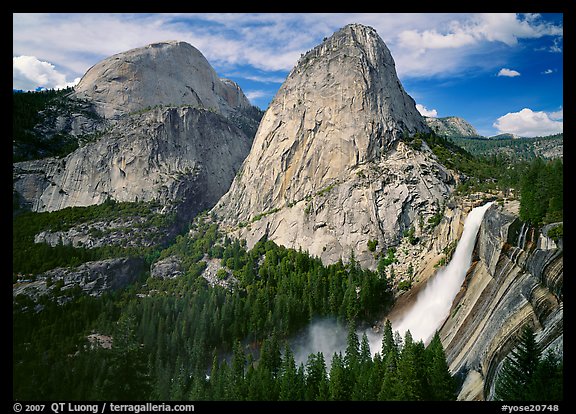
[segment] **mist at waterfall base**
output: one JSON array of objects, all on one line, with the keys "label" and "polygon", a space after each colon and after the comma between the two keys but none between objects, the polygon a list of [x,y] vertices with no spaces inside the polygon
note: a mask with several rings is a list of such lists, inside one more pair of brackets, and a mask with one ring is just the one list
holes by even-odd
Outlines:
[{"label": "mist at waterfall base", "polygon": [[301,362],[305,367],[309,355],[322,352],[328,370],[330,369],[332,358],[335,353],[341,352],[343,356],[347,345],[347,328],[343,323],[339,323],[335,318],[316,318],[295,337],[290,342],[290,347],[294,355],[294,357],[297,367]]},{"label": "mist at waterfall base", "polygon": [[[477,234],[486,211],[494,202],[490,202],[481,206],[472,209],[465,220],[463,232],[456,249],[449,264],[439,270],[429,279],[411,307],[395,320],[391,320],[393,331],[397,331],[403,339],[409,329],[414,341],[422,341],[427,344],[449,315],[450,309],[453,301],[461,287],[471,263],[472,254]],[[347,327],[333,318],[319,318],[314,320],[294,338],[290,342],[297,366],[301,363],[305,366],[309,355],[319,352],[323,353],[326,365],[329,371],[333,354],[339,352],[344,355],[347,343]],[[369,329],[357,331],[359,339],[365,332],[369,340],[372,355],[381,351],[382,341],[382,332],[377,333]]]}]

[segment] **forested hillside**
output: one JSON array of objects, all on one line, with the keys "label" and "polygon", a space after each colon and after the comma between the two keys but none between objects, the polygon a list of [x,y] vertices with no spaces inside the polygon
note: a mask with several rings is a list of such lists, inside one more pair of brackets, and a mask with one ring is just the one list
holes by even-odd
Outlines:
[{"label": "forested hillside", "polygon": [[[97,115],[90,110],[85,103],[69,98],[74,89],[70,87],[62,90],[45,90],[34,92],[13,92],[12,96],[13,104],[13,162],[36,159],[53,156],[65,156],[79,147],[79,137],[73,135],[63,131],[58,132],[58,127],[50,133],[46,134],[34,129],[39,125],[47,121],[46,127],[57,122],[57,117],[62,115],[79,114],[87,118],[96,119]],[[93,139],[96,135],[92,136],[84,135],[82,139]]]},{"label": "forested hillside", "polygon": [[528,161],[538,157],[547,159],[560,158],[563,156],[563,133],[542,137],[520,138],[516,138],[509,136],[487,138],[481,137],[450,137],[450,140],[474,155],[487,157],[494,156],[498,156],[517,161],[523,160]]},{"label": "forested hillside", "polygon": [[[137,254],[152,263],[171,258],[179,262],[179,275],[172,277],[141,275],[140,282],[125,290],[96,297],[87,296],[78,289],[60,286],[52,295],[67,295],[68,301],[61,306],[49,297],[40,297],[37,303],[21,294],[13,301],[14,343],[14,397],[21,399],[295,399],[454,399],[454,383],[447,371],[441,347],[436,339],[427,347],[406,337],[390,339],[390,331],[385,331],[383,352],[373,357],[369,357],[365,340],[350,334],[345,355],[335,355],[329,369],[325,361],[332,356],[311,354],[306,364],[297,367],[286,341],[316,317],[331,316],[353,328],[370,324],[387,310],[393,301],[388,266],[395,261],[383,253],[377,271],[362,269],[351,256],[349,262],[325,266],[317,259],[304,252],[284,248],[264,239],[248,252],[241,241],[228,238],[218,231],[217,217],[204,214],[192,222],[189,234],[181,234],[167,249],[159,246],[143,249],[120,248],[96,250],[33,243],[33,233],[47,229],[63,229],[72,224],[109,215],[153,214],[148,204],[110,203],[99,206],[68,209],[52,213],[24,213],[14,217],[14,269],[34,275],[51,266],[64,266],[116,254]],[[519,162],[511,168],[499,165],[497,157],[487,160],[468,155],[438,138],[418,137],[409,142],[417,147],[423,138],[439,157],[470,173],[467,192],[489,184],[498,188],[516,188],[520,193],[522,218],[536,225],[562,219],[562,160]],[[206,274],[207,263],[216,263],[218,283],[214,283]],[[109,349],[90,339],[90,335],[111,339]]]}]

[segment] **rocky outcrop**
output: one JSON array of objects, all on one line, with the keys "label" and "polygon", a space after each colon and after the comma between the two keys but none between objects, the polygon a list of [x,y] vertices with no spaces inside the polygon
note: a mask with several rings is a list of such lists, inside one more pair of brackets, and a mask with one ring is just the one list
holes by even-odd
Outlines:
[{"label": "rocky outcrop", "polygon": [[472,125],[462,118],[453,116],[440,118],[426,117],[424,118],[429,127],[438,135],[450,138],[455,137],[480,137],[480,135]]},{"label": "rocky outcrop", "polygon": [[[240,165],[248,153],[259,121],[259,111],[254,109],[236,84],[228,80],[221,80],[199,51],[185,42],[165,42],[133,50],[110,57],[91,68],[77,87],[71,100],[82,103],[83,113],[93,106],[107,127],[68,156],[15,163],[13,167],[13,187],[20,201],[34,211],[53,211],[69,207],[99,204],[110,198],[117,201],[159,201],[170,212],[174,206],[184,222],[200,211],[211,208],[228,189]],[[91,130],[91,125],[79,121],[75,123],[66,115],[60,120],[54,112],[49,119],[55,120],[54,125],[44,125],[47,131],[62,130],[84,133]]]},{"label": "rocky outcrop", "polygon": [[88,223],[80,223],[66,230],[58,230],[56,231],[44,230],[36,234],[34,238],[34,243],[45,243],[53,247],[57,245],[72,246],[78,248],[96,248],[106,246],[137,247],[150,247],[154,245],[160,244],[159,237],[154,236],[160,233],[161,229],[148,223],[146,217],[136,217],[131,217],[106,220],[106,219],[93,221]]},{"label": "rocky outcrop", "polygon": [[109,198],[119,201],[145,201],[156,200],[167,206],[177,202],[193,213],[209,208],[225,193],[250,147],[250,137],[224,117],[208,110],[184,107],[178,108],[156,109],[119,121],[113,129],[95,142],[79,149],[65,158],[59,159],[50,158],[14,164],[14,188],[31,207],[33,211],[52,211],[72,206],[85,206],[102,203]]},{"label": "rocky outcrop", "polygon": [[77,287],[87,294],[97,297],[107,290],[118,290],[135,281],[144,271],[144,260],[140,258],[115,258],[98,261],[88,262],[72,269],[59,268],[37,275],[33,281],[27,280],[20,281],[13,285],[13,297],[15,298],[20,294],[36,300],[41,296],[50,295],[54,296],[58,302],[62,303],[68,300],[65,291]]},{"label": "rocky outcrop", "polygon": [[184,268],[183,270],[181,259],[176,256],[170,256],[160,260],[152,264],[150,271],[151,277],[162,279],[170,279],[184,275]]},{"label": "rocky outcrop", "polygon": [[220,79],[202,53],[188,43],[177,41],[168,41],[148,45],[144,47],[130,50],[110,57],[100,62],[89,69],[75,88],[75,96],[80,99],[85,99],[94,104],[98,113],[105,118],[115,118],[151,107],[160,105],[177,106],[183,105],[198,108],[209,109],[228,117],[235,109],[250,108],[251,105],[237,84],[230,80]]},{"label": "rocky outcrop", "polygon": [[345,27],[301,57],[276,95],[262,120],[250,153],[228,192],[219,202],[214,211],[224,222],[227,229],[246,239],[250,247],[264,235],[280,244],[303,249],[327,262],[348,259],[352,250],[363,265],[374,266],[374,256],[366,248],[368,239],[378,240],[381,247],[397,243],[405,229],[420,218],[424,220],[439,210],[451,190],[454,181],[450,172],[437,162],[425,144],[418,151],[401,141],[403,136],[430,130],[398,80],[391,53],[373,28],[355,24]]},{"label": "rocky outcrop", "polygon": [[493,205],[486,213],[479,232],[473,263],[467,275],[463,289],[453,303],[451,314],[442,327],[440,333],[451,372],[458,374],[463,381],[459,399],[491,399],[495,379],[502,363],[508,353],[516,346],[521,328],[526,324],[531,324],[537,333],[537,340],[544,350],[551,349],[558,351],[562,349],[563,328],[562,321],[563,312],[562,293],[563,257],[562,248],[550,243],[545,235],[519,222],[516,215],[507,212]]}]

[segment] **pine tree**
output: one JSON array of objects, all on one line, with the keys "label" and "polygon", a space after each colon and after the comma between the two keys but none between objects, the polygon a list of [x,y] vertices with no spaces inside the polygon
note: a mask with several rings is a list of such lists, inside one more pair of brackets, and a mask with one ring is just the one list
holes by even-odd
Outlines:
[{"label": "pine tree", "polygon": [[335,401],[345,401],[350,399],[350,379],[343,359],[341,353],[334,353],[331,365],[329,383],[329,399]]},{"label": "pine tree", "polygon": [[298,382],[298,374],[293,353],[288,344],[286,344],[283,358],[280,370],[280,385],[279,400],[284,401],[289,401],[300,400],[302,397],[300,385]]},{"label": "pine tree", "polygon": [[526,399],[527,394],[527,386],[530,382],[536,370],[540,358],[541,352],[535,340],[535,334],[531,325],[526,325],[522,331],[519,344],[506,358],[498,375],[495,387],[495,397],[497,400],[510,401],[522,401]]},{"label": "pine tree", "polygon": [[545,357],[540,360],[527,387],[525,400],[530,401],[559,401],[563,400],[563,364],[559,357],[548,351]]},{"label": "pine tree", "polygon": [[367,335],[364,331],[360,344],[360,350],[357,371],[355,377],[355,381],[352,388],[351,399],[360,401],[367,400],[376,400],[377,392],[373,392],[373,377],[377,374],[374,369],[374,363],[371,356],[370,347]]},{"label": "pine tree", "polygon": [[356,332],[356,325],[354,320],[350,319],[348,325],[347,342],[347,346],[345,352],[344,361],[345,365],[353,376],[356,373],[358,366],[360,354],[359,346],[360,346],[357,333]]},{"label": "pine tree", "polygon": [[324,357],[322,353],[318,351],[318,353],[309,355],[306,366],[306,382],[305,399],[309,401],[323,401],[328,399],[328,382]]},{"label": "pine tree", "polygon": [[398,364],[398,379],[400,383],[399,392],[398,396],[400,400],[411,401],[421,400],[425,397],[426,389],[423,352],[424,348],[422,341],[415,343],[409,330],[405,332],[404,342],[404,346],[402,350]]},{"label": "pine tree", "polygon": [[430,393],[427,398],[431,400],[456,400],[456,384],[449,371],[444,350],[437,331],[426,349],[427,362],[427,369],[430,387]]},{"label": "pine tree", "polygon": [[102,389],[104,398],[112,400],[145,400],[149,398],[152,390],[150,374],[148,368],[147,357],[142,347],[138,342],[135,336],[135,321],[133,317],[127,316],[122,316],[118,322],[114,337],[115,341],[111,350],[111,356],[108,366],[108,370],[104,380]]},{"label": "pine tree", "polygon": [[230,387],[231,393],[230,398],[237,401],[243,399],[245,395],[245,380],[244,376],[246,361],[244,350],[240,341],[236,341],[234,344],[232,362],[230,380]]},{"label": "pine tree", "polygon": [[394,332],[393,332],[391,323],[388,318],[385,323],[382,341],[382,346],[381,355],[383,360],[385,360],[389,354],[393,352],[397,354],[398,352],[398,345],[395,340],[394,336]]}]

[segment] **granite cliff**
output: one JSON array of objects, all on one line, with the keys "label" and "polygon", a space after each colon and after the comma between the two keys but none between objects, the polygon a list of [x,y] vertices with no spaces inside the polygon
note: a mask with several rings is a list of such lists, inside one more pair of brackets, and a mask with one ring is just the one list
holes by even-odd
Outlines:
[{"label": "granite cliff", "polygon": [[473,261],[461,291],[453,303],[451,314],[442,327],[440,333],[451,372],[459,376],[463,381],[459,396],[463,400],[491,399],[497,374],[506,356],[518,343],[521,330],[525,324],[530,324],[537,334],[536,338],[544,353],[550,350],[562,355],[563,349],[563,249],[561,241],[557,244],[545,235],[544,231],[521,223],[514,211],[493,205],[486,213],[478,235]]},{"label": "granite cliff", "polygon": [[421,150],[414,150],[402,141],[403,137],[431,131],[416,108],[414,100],[405,92],[396,74],[394,61],[387,47],[374,29],[354,23],[343,28],[301,57],[272,101],[261,122],[250,152],[228,192],[213,210],[225,223],[227,230],[247,240],[249,247],[265,235],[279,244],[303,249],[329,263],[348,259],[352,251],[364,266],[374,266],[374,255],[366,249],[368,240],[377,240],[381,247],[397,244],[403,231],[420,218],[424,221],[437,212],[453,188],[454,179],[451,173],[437,161],[424,143]]},{"label": "granite cliff", "polygon": [[457,137],[480,137],[480,135],[472,125],[462,118],[454,116],[439,118],[429,117],[425,117],[425,121],[432,130],[439,135],[450,138]]},{"label": "granite cliff", "polygon": [[[69,207],[99,204],[110,198],[117,201],[159,201],[170,210],[174,207],[188,219],[200,211],[211,207],[226,191],[249,150],[259,119],[259,111],[252,107],[238,86],[231,81],[219,79],[214,70],[198,50],[185,42],[164,42],[128,51],[108,58],[88,70],[70,98],[93,110],[101,126],[98,137],[83,144],[74,152],[63,158],[51,158],[15,163],[13,170],[14,188],[23,203],[35,211],[52,211]],[[36,130],[82,132],[93,124],[73,122],[78,116],[54,116]]]}]

